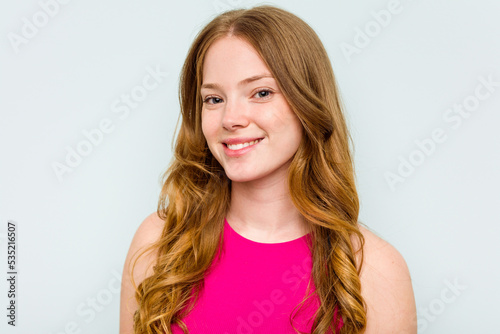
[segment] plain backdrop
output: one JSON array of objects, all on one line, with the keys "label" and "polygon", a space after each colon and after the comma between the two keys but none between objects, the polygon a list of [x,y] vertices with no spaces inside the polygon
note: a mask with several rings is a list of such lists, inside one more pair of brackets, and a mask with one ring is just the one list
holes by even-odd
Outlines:
[{"label": "plain backdrop", "polygon": [[[0,3],[0,245],[2,277],[6,277],[7,221],[17,222],[17,327],[7,325],[7,280],[0,279],[1,332],[10,334],[111,333],[118,332],[119,280],[132,236],[145,217],[156,210],[160,187],[159,178],[170,162],[172,141],[179,111],[177,95],[178,77],[188,49],[196,33],[217,14],[227,9],[253,6],[263,2],[247,0],[185,1],[49,0]],[[404,255],[412,275],[418,311],[420,334],[498,333],[499,295],[500,181],[500,141],[497,134],[500,123],[500,2],[492,0],[445,0],[307,1],[267,1],[290,11],[307,21],[322,39],[332,61],[354,141],[357,182],[361,204],[360,220],[396,247]]]}]

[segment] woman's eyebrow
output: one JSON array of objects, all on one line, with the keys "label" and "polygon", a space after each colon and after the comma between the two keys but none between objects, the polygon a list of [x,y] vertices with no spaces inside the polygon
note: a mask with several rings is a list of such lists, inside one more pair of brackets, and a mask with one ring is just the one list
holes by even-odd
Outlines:
[{"label": "woman's eyebrow", "polygon": [[[244,79],[238,83],[238,87],[239,86],[245,85],[251,82],[259,80],[265,78],[274,78],[272,75],[268,74],[259,74],[261,75],[257,75]],[[215,83],[204,83],[206,84],[202,84],[201,89],[220,89],[221,87],[219,84]]]},{"label": "woman's eyebrow", "polygon": [[269,74],[259,74],[261,75],[256,75],[245,79],[239,82],[238,85],[239,86],[245,85],[251,82],[259,80],[265,78],[273,78],[273,76]]}]

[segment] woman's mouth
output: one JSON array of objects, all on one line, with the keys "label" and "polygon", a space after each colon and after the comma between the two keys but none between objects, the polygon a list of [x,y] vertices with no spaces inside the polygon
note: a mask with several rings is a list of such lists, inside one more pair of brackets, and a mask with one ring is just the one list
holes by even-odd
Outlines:
[{"label": "woman's mouth", "polygon": [[225,154],[229,157],[238,157],[242,156],[248,152],[253,150],[264,138],[259,138],[261,139],[256,139],[251,141],[235,144],[223,143],[224,150]]},{"label": "woman's mouth", "polygon": [[227,148],[234,151],[234,150],[238,150],[246,147],[254,145],[262,140],[262,138],[253,141],[242,143],[232,145],[230,144],[225,144]]}]

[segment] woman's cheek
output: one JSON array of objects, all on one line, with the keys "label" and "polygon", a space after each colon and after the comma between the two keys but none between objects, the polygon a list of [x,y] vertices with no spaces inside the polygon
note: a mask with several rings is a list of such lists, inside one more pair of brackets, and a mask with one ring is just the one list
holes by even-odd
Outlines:
[{"label": "woman's cheek", "polygon": [[210,120],[202,119],[202,132],[204,136],[208,146],[213,155],[215,155],[214,149],[216,148],[217,144],[217,129],[215,126],[214,122]]}]

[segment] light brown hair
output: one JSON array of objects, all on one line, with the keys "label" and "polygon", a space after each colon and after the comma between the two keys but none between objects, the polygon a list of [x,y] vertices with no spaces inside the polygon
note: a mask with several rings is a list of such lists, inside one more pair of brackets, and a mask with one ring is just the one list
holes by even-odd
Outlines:
[{"label": "light brown hair", "polygon": [[[162,178],[163,186],[158,205],[158,214],[165,222],[162,234],[150,250],[156,252],[157,260],[153,274],[137,286],[136,297],[139,307],[134,318],[135,333],[150,334],[161,332],[171,333],[171,324],[175,323],[188,332],[182,319],[194,306],[205,275],[221,246],[224,218],[229,209],[231,184],[222,167],[210,152],[201,129],[202,101],[200,91],[205,56],[210,46],[221,37],[232,35],[243,39],[252,45],[262,58],[276,80],[282,93],[304,128],[304,136],[290,166],[288,176],[289,191],[294,204],[310,225],[312,240],[310,246],[313,262],[311,275],[321,304],[316,314],[312,334],[335,332],[340,316],[344,324],[340,333],[359,333],[366,325],[366,312],[359,277],[364,239],[358,227],[359,200],[356,189],[350,137],[342,109],[335,78],[328,55],[315,32],[303,20],[284,10],[270,6],[260,6],[249,9],[234,10],[219,15],[204,27],[194,41],[189,51],[181,73],[179,94],[182,120],[175,144],[174,159]],[[356,250],[354,244],[361,245]]]}]

